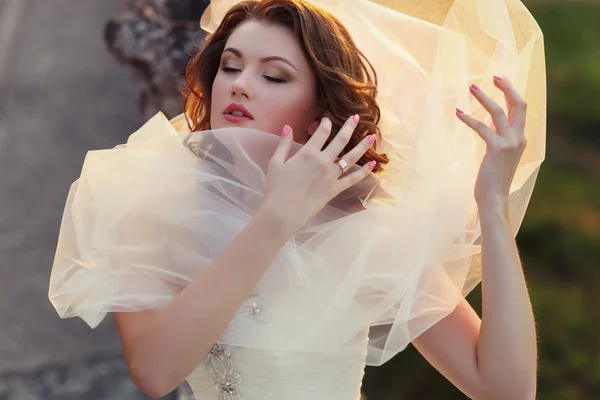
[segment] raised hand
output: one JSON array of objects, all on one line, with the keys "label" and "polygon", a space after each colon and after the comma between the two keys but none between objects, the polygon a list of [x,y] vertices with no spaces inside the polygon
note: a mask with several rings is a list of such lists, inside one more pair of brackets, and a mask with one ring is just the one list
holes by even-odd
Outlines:
[{"label": "raised hand", "polygon": [[479,205],[493,203],[508,204],[510,187],[518,165],[527,143],[524,133],[526,118],[527,105],[525,101],[508,80],[495,76],[494,85],[504,92],[508,111],[508,117],[501,107],[488,96],[476,85],[471,85],[470,90],[472,94],[490,114],[494,125],[494,129],[468,115],[461,110],[457,109],[457,117],[471,128],[485,141],[487,148],[477,178],[475,186],[475,199]]},{"label": "raised hand", "polygon": [[[267,207],[270,213],[275,213],[285,227],[285,232],[293,234],[314,216],[330,201],[340,193],[368,176],[375,164],[374,160],[360,169],[342,176],[342,168],[335,162],[342,151],[347,145],[359,120],[358,115],[349,118],[326,149],[322,149],[331,133],[332,124],[329,119],[323,118],[318,128],[305,145],[293,156],[288,159],[289,152],[293,143],[293,134],[290,127],[286,125],[282,133],[283,137],[268,165],[265,195],[262,206]],[[366,136],[355,148],[343,156],[343,160],[350,166],[354,165],[364,154],[375,140],[375,135]]]}]

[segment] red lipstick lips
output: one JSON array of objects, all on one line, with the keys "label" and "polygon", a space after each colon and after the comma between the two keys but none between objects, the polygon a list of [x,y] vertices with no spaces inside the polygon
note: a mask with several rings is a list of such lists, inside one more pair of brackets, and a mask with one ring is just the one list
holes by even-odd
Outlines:
[{"label": "red lipstick lips", "polygon": [[[252,114],[243,106],[238,104],[232,103],[225,109],[224,114],[224,118],[230,122],[235,123],[239,123],[248,121],[253,119]],[[232,113],[237,112],[234,114]]]}]

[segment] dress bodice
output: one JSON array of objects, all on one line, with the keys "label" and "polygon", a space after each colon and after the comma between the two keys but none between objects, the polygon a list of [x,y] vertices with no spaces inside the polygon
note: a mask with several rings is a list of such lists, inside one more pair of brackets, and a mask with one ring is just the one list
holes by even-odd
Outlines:
[{"label": "dress bodice", "polygon": [[[340,348],[330,351],[276,351],[216,343],[204,360],[193,372],[187,380],[197,399],[208,400],[232,400],[236,399],[251,400],[358,400],[361,396],[361,387],[365,369],[368,340],[368,328]],[[254,313],[257,319],[261,310],[254,302],[255,307],[245,308],[246,313]],[[241,311],[233,318],[239,318]]]}]

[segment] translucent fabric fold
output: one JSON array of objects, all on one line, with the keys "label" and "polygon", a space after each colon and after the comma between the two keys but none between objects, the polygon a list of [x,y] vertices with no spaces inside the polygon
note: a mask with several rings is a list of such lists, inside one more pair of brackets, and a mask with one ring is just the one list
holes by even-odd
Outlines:
[{"label": "translucent fabric fold", "polygon": [[[456,107],[491,125],[490,117],[468,92],[469,84],[476,83],[500,105],[505,106],[504,95],[492,85],[492,75],[508,76],[528,103],[527,145],[510,191],[510,216],[515,236],[524,216],[545,151],[545,78],[542,34],[530,14],[518,0],[396,1],[326,0],[311,2],[339,18],[379,74],[382,142],[379,149],[392,159],[381,174],[374,174],[334,199],[287,242],[254,290],[265,308],[264,321],[240,312],[220,338],[219,343],[273,351],[330,351],[344,347],[369,329],[367,365],[381,365],[405,348],[409,342],[449,314],[481,280],[480,241],[481,231],[472,189],[486,148],[483,140],[455,117]],[[62,318],[78,316],[95,328],[108,312],[161,309],[218,257],[254,215],[263,199],[267,164],[281,138],[265,132],[237,127],[188,133],[183,115],[169,122],[160,112],[118,148],[88,152],[79,179],[72,185],[65,208],[48,297]],[[213,1],[202,19],[202,27],[211,33],[228,9],[238,1]],[[295,143],[292,154],[302,147]]]}]

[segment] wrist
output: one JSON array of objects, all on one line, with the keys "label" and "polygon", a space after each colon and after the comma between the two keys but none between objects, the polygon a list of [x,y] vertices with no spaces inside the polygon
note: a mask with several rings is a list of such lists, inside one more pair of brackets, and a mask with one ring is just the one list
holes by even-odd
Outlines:
[{"label": "wrist", "polygon": [[280,213],[276,207],[266,205],[262,205],[257,211],[253,219],[262,229],[265,234],[277,240],[283,240],[284,243],[292,237],[295,231],[288,220]]},{"label": "wrist", "polygon": [[498,200],[483,202],[478,202],[478,207],[479,217],[482,224],[501,224],[506,225],[510,227],[511,222],[510,219],[510,211],[508,199],[496,199]]},{"label": "wrist", "polygon": [[483,195],[475,196],[475,200],[479,208],[491,208],[489,207],[502,208],[500,207],[508,208],[510,199],[508,195],[494,194],[485,194]]}]

